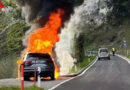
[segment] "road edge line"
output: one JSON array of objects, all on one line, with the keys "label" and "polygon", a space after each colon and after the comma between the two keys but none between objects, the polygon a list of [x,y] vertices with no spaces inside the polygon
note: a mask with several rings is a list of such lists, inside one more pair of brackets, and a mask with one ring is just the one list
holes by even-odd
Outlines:
[{"label": "road edge line", "polygon": [[118,54],[116,54],[117,56],[123,59],[129,63],[130,65],[130,59],[128,59],[128,58]]},{"label": "road edge line", "polygon": [[98,60],[98,57],[96,57],[95,61],[88,67],[81,73],[80,74],[76,76],[66,80],[56,85],[49,89],[47,90],[52,90],[67,82],[81,76],[85,74],[85,72],[89,70]]}]

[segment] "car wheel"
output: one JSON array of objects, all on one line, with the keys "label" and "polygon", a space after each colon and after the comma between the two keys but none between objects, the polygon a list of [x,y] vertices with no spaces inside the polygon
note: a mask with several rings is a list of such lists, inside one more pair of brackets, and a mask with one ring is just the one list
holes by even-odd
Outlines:
[{"label": "car wheel", "polygon": [[110,60],[110,57],[108,57],[108,60]]},{"label": "car wheel", "polygon": [[54,72],[50,75],[51,79],[51,80],[55,80],[55,77]]},{"label": "car wheel", "polygon": [[100,60],[100,58],[97,59]]}]

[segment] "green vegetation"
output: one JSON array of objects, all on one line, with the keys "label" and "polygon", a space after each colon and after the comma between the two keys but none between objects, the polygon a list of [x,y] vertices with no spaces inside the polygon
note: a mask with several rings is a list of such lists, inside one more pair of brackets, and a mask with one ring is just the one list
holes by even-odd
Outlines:
[{"label": "green vegetation", "polygon": [[10,4],[10,6],[4,7],[9,10],[5,13],[1,13],[0,16],[0,52],[1,50],[0,55],[0,57],[12,54],[12,53],[15,54],[13,53],[17,54],[21,52],[21,51],[24,47],[22,45],[22,40],[24,37],[25,33],[28,28],[24,20],[22,19],[21,14],[21,10],[16,8],[17,7],[11,4],[15,4],[10,2],[12,1],[8,0],[4,1],[8,4]]},{"label": "green vegetation", "polygon": [[113,6],[113,10],[111,14],[112,16],[112,18],[121,18],[119,19],[129,17],[130,13],[130,1],[128,0],[118,0],[114,1],[116,0],[111,0],[111,3],[108,3],[109,8],[110,7]]},{"label": "green vegetation", "polygon": [[8,55],[4,57],[4,55],[0,60],[0,79],[3,78],[10,78],[15,77],[16,79],[17,71],[17,67],[16,60],[18,60],[19,59],[17,55],[15,53],[14,55],[12,54],[10,55]]},{"label": "green vegetation", "polygon": [[[0,87],[0,90],[20,90],[20,87]],[[30,86],[32,87],[25,87],[25,89],[23,90],[42,90],[44,89],[34,86]]]},{"label": "green vegetation", "polygon": [[0,11],[0,79],[3,78],[9,78],[16,77],[17,71],[17,66],[16,61],[18,60],[22,50],[23,50],[24,46],[22,45],[22,41],[24,37],[26,30],[28,30],[28,27],[25,21],[21,16],[21,10],[19,8],[15,8],[17,7],[15,3],[11,0],[2,0],[3,4],[4,2],[5,7],[4,7],[7,11],[4,13]]},{"label": "green vegetation", "polygon": [[79,71],[83,69],[87,66],[91,64],[89,63],[92,63],[94,61],[95,57],[96,56],[85,56],[83,60],[81,60],[83,61],[76,64],[76,69],[78,70],[75,70],[75,65],[70,71],[70,73],[74,73],[81,72]]},{"label": "green vegetation", "polygon": [[130,54],[126,57],[130,58]]},{"label": "green vegetation", "polygon": [[85,44],[83,44],[87,41],[85,41],[85,37],[82,33],[76,40],[75,38],[74,46],[75,48],[74,49],[75,55],[74,55],[76,58],[78,62],[78,63],[83,61],[84,57],[84,53],[85,49],[84,50]]},{"label": "green vegetation", "polygon": [[23,50],[22,42],[25,30],[26,30],[25,25],[27,25],[23,22],[24,23],[17,23],[13,25],[8,29],[6,43],[8,43],[7,46],[8,51],[11,52],[9,51],[14,52],[18,52],[18,53]]}]

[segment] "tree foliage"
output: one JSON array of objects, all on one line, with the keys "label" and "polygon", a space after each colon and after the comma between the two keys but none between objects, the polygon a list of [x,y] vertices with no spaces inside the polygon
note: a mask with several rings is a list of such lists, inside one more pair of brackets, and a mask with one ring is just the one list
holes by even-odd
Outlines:
[{"label": "tree foliage", "polygon": [[26,23],[17,23],[13,25],[9,28],[9,29],[7,33],[6,42],[7,46],[7,50],[10,52],[19,52],[23,50],[22,40],[24,35],[25,29],[26,31],[25,24]]},{"label": "tree foliage", "polygon": [[130,0],[110,0],[112,1],[108,3],[108,6],[113,8],[112,13],[111,12],[110,16],[117,19],[118,18],[123,18],[130,17]]},{"label": "tree foliage", "polygon": [[27,25],[24,20],[23,18],[22,20],[21,14],[21,10],[17,8],[16,7],[15,3],[10,0],[6,0],[2,2],[4,3],[6,9],[8,10],[4,13],[1,13],[0,16],[0,52],[1,50],[0,55],[0,57],[3,56],[12,54],[12,52],[17,53],[19,52],[19,55],[20,53],[23,48],[22,44],[22,40],[24,36],[25,32],[28,28],[27,29]]}]

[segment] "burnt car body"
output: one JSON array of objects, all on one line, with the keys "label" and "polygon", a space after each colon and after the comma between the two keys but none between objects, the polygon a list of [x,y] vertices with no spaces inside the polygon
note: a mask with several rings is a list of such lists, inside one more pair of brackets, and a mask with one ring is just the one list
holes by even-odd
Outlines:
[{"label": "burnt car body", "polygon": [[36,70],[36,74],[37,76],[38,72],[37,70],[39,66],[41,69],[40,76],[43,77],[49,77],[50,76],[52,81],[53,80],[55,79],[54,73],[55,69],[54,63],[50,55],[49,54],[35,53],[28,53],[25,55],[24,62],[24,78],[27,79],[30,77],[34,77],[34,73]]}]

